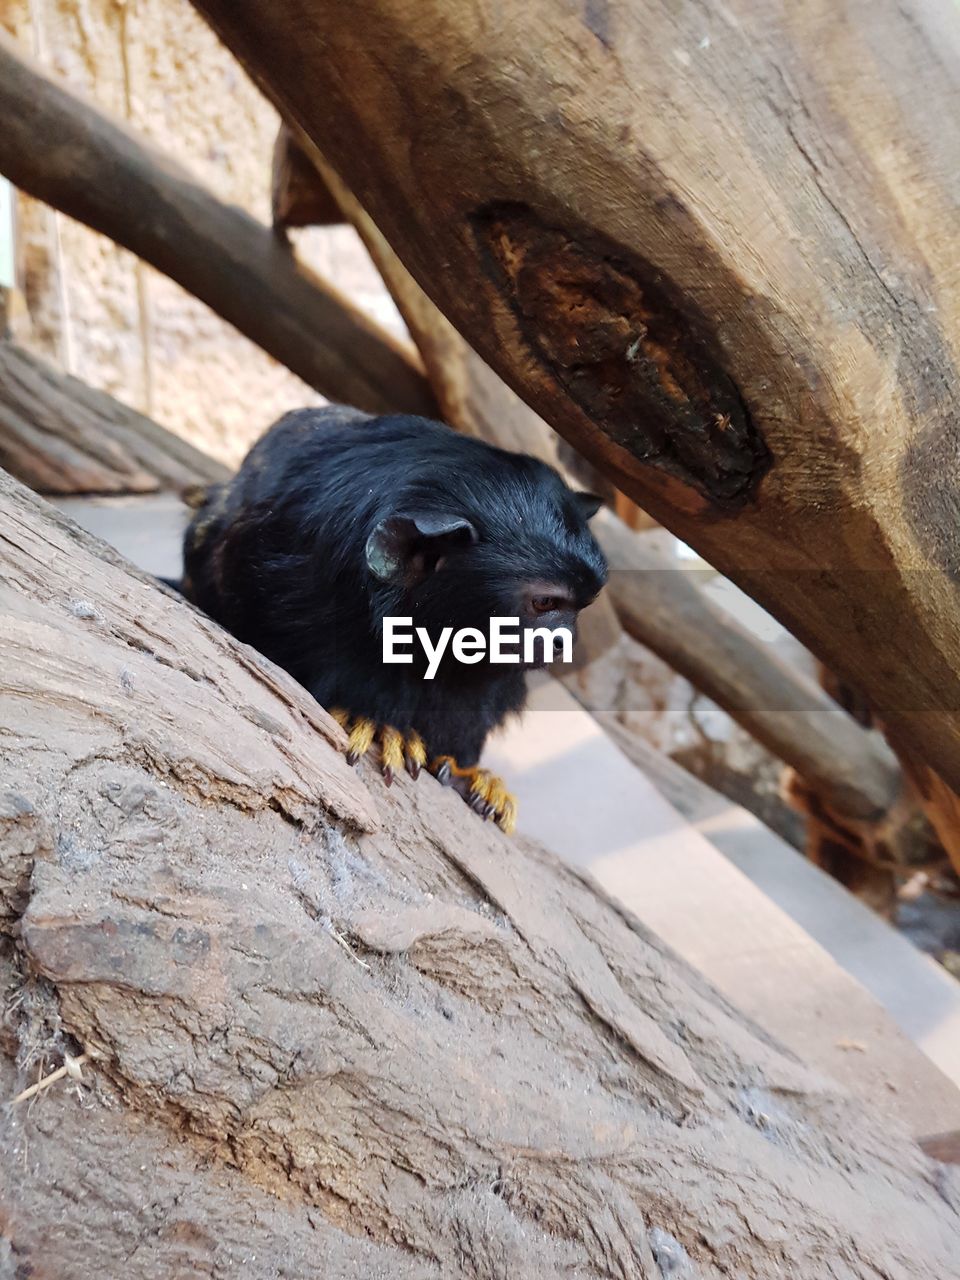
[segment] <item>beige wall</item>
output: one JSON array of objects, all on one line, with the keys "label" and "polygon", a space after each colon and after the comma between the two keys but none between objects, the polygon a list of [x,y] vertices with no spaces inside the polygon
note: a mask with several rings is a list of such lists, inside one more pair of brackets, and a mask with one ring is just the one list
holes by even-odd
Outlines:
[{"label": "beige wall", "polygon": [[[181,289],[100,236],[22,195],[18,203],[19,272],[26,307],[15,308],[16,336],[32,349],[61,363],[73,373],[149,414],[227,461],[237,461],[249,443],[286,408],[320,401],[317,395]],[[269,216],[270,160],[278,117],[185,0],[0,0],[0,20],[49,71],[134,127],[192,169],[221,199],[240,205],[265,222]],[[400,326],[351,230],[307,232],[299,241],[308,260],[396,329]]]}]

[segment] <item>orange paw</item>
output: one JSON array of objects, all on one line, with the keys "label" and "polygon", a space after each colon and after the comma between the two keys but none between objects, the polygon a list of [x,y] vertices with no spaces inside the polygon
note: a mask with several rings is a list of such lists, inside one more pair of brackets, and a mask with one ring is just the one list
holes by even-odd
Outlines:
[{"label": "orange paw", "polygon": [[476,812],[486,820],[492,818],[505,833],[512,834],[516,828],[517,806],[515,797],[509,792],[501,779],[489,771],[478,767],[460,768],[452,756],[440,756],[431,763],[430,770],[443,785],[453,786]]},{"label": "orange paw", "polygon": [[387,786],[391,784],[396,773],[405,768],[411,777],[416,779],[428,759],[425,745],[417,733],[410,731],[405,734],[390,725],[379,725],[365,717],[353,717],[343,709],[335,708],[330,713],[348,734],[347,761],[354,766],[377,742],[380,752],[380,769]]}]

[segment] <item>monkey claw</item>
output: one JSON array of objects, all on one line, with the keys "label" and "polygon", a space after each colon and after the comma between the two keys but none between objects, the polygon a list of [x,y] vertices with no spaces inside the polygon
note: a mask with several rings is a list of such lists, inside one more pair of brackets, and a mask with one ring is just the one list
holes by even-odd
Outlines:
[{"label": "monkey claw", "polygon": [[403,733],[390,725],[378,725],[372,720],[362,717],[352,717],[347,711],[338,708],[330,710],[332,716],[348,733],[347,762],[352,765],[368,753],[374,742],[378,743],[380,751],[380,769],[387,786],[391,785],[395,774],[405,768],[411,778],[416,779],[427,761],[427,751],[422,739],[414,730]]},{"label": "monkey claw", "polygon": [[441,756],[432,762],[430,770],[442,785],[454,787],[471,807],[484,819],[492,818],[505,833],[512,834],[516,825],[517,807],[515,797],[509,792],[501,779],[487,770],[478,767],[460,768],[452,756]]},{"label": "monkey claw", "polygon": [[[427,748],[421,737],[414,731],[402,732],[391,725],[381,725],[365,717],[356,717],[341,708],[333,708],[329,713],[348,734],[346,759],[351,766],[368,754],[375,743],[379,746],[381,772],[387,785],[391,785],[396,773],[405,768],[411,778],[416,779],[427,762]],[[512,834],[516,825],[516,800],[499,777],[487,770],[476,767],[461,768],[452,756],[439,756],[430,764],[429,770],[443,786],[452,786],[475,812],[485,820],[492,818],[505,833]]]}]

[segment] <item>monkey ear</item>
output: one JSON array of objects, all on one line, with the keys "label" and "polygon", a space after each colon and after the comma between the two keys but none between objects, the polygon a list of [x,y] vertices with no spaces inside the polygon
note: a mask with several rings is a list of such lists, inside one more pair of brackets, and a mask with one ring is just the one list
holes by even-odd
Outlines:
[{"label": "monkey ear", "polygon": [[599,510],[604,504],[604,499],[596,494],[582,492],[578,492],[574,494],[576,502],[581,514],[585,520],[589,520],[596,515]]},{"label": "monkey ear", "polygon": [[383,582],[422,578],[433,568],[446,550],[475,543],[478,538],[476,529],[465,517],[445,514],[404,512],[395,514],[379,522],[368,538],[365,550],[366,563],[371,573]]}]

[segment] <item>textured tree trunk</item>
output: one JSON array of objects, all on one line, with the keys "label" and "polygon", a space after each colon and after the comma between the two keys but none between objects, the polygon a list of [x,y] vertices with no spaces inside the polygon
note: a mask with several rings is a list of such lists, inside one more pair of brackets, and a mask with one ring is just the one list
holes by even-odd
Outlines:
[{"label": "textured tree trunk", "polygon": [[327,156],[426,291],[484,358],[555,427],[634,498],[760,600],[832,668],[863,688],[885,722],[953,787],[960,790],[960,632],[956,519],[960,322],[955,226],[960,190],[960,131],[957,120],[960,33],[952,0],[843,0],[839,4],[735,0],[718,7],[653,0],[627,5],[575,0],[365,0],[349,6],[321,0],[196,0],[265,89]]},{"label": "textured tree trunk", "polygon": [[65,1078],[38,1097],[0,1110],[0,1223],[8,1271],[38,1277],[208,1274],[500,1278],[568,1275],[816,1280],[916,1280],[954,1275],[960,1247],[958,1190],[878,1108],[865,1108],[781,1052],[618,907],[532,842],[504,837],[428,776],[385,788],[376,772],[346,767],[341,730],[292,680],[4,478],[0,480],[0,963],[7,1014],[0,1043],[0,1087],[8,1100],[68,1054],[88,1056],[79,1085]]}]

